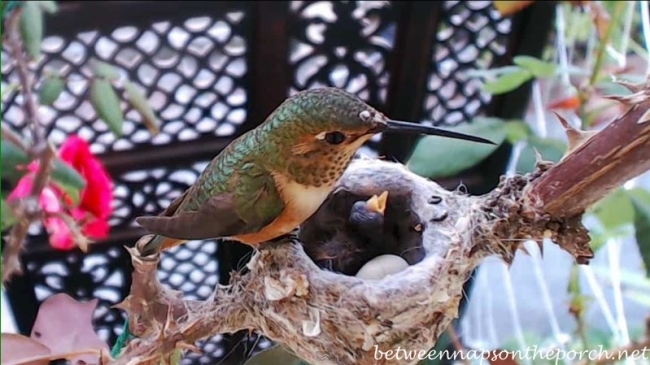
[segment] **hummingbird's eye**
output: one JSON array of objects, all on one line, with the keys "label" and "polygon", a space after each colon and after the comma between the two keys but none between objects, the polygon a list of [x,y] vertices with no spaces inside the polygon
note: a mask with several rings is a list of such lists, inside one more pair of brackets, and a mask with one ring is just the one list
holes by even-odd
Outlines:
[{"label": "hummingbird's eye", "polygon": [[345,140],[345,135],[340,132],[336,131],[334,132],[330,132],[325,134],[325,141],[329,143],[330,144],[337,145],[341,143]]}]

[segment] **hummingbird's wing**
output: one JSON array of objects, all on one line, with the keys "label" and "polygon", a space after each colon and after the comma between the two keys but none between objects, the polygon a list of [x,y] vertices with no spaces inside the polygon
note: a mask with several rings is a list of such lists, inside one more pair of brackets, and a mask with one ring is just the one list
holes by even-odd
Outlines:
[{"label": "hummingbird's wing", "polygon": [[[148,216],[136,218],[136,222],[151,233],[170,238],[186,240],[205,239],[242,235],[257,232],[272,222],[284,210],[284,203],[279,195],[272,176],[265,172],[258,164],[250,162],[240,165],[236,172],[229,177],[228,185],[233,187],[231,192],[210,192],[215,196],[209,196],[209,191],[200,188],[204,184],[199,184],[197,188],[190,193],[186,192],[178,198],[159,216]],[[208,196],[196,210],[177,211],[189,194]]]},{"label": "hummingbird's wing", "polygon": [[[215,238],[230,235],[230,232],[238,232],[246,229],[247,224],[238,215],[234,213],[234,203],[233,194],[222,194],[210,198],[202,204],[199,210],[182,212],[175,215],[163,216],[164,215],[136,217],[136,222],[145,229],[154,234],[170,238],[188,240]],[[167,210],[171,209],[173,202]]]}]

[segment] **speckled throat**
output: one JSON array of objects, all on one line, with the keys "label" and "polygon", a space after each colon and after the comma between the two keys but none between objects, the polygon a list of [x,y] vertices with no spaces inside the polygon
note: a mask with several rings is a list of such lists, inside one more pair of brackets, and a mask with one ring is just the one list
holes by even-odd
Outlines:
[{"label": "speckled throat", "polygon": [[286,168],[286,172],[296,183],[307,186],[321,187],[322,186],[333,186],[340,178],[345,170],[349,165],[356,150],[352,145],[351,147],[340,151],[328,150],[318,150],[306,155],[299,155],[290,157],[287,162]]}]

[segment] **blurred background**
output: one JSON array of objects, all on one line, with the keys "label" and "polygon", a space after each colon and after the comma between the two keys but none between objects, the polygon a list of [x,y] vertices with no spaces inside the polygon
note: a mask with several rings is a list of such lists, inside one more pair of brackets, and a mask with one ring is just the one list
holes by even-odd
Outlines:
[{"label": "blurred background", "polygon": [[[438,139],[377,136],[358,153],[397,161],[450,189],[461,187],[472,194],[483,194],[495,187],[500,175],[532,171],[535,150],[548,160],[558,161],[566,149],[565,133],[550,109],[558,110],[574,127],[600,129],[623,111],[620,105],[607,101],[602,95],[625,92],[613,80],[643,81],[648,73],[650,23],[647,1],[528,2],[518,10],[497,9],[493,1],[218,1],[153,2],[135,1],[58,1],[58,12],[46,15],[42,55],[32,67],[40,81],[54,70],[65,80],[65,87],[54,103],[39,107],[51,141],[58,146],[74,134],[89,142],[92,151],[106,167],[114,184],[110,237],[94,244],[88,252],[50,248],[44,228],[34,224],[22,260],[26,274],[13,278],[2,291],[2,331],[29,334],[41,302],[56,293],[66,293],[79,300],[100,299],[94,322],[97,334],[111,346],[123,329],[124,313],[110,307],[128,295],[131,266],[123,246],[133,244],[144,232],[132,222],[136,216],[157,214],[192,183],[211,158],[236,137],[256,126],[289,95],[301,90],[331,85],[350,91],[393,118],[435,124],[502,141],[496,148],[463,144],[441,149]],[[634,235],[640,221],[628,194],[650,188],[650,175],[646,174],[604,200],[584,217],[598,253],[589,267],[579,267],[552,242],[545,242],[543,259],[534,244],[527,246],[530,255],[519,254],[510,269],[498,259],[487,259],[468,282],[461,317],[454,326],[464,346],[477,349],[594,346],[622,346],[643,335],[644,322],[650,313],[650,284],[646,268],[650,254],[650,244]],[[250,253],[246,248],[209,241],[193,241],[164,254],[159,275],[164,284],[183,291],[190,298],[206,299],[218,282],[228,283],[229,272],[243,265]],[[124,101],[122,135],[118,137],[99,116],[88,98],[92,71],[87,64],[97,59],[115,66],[121,75],[115,86],[118,91],[128,79],[140,86],[158,120],[159,133],[152,133],[136,110]],[[237,364],[268,343],[242,333],[217,337],[201,343],[204,355],[189,355],[182,363]],[[2,45],[2,120],[20,133],[26,131],[21,94],[12,88],[18,81],[11,56]],[[10,190],[15,182],[3,177],[3,191]]]}]

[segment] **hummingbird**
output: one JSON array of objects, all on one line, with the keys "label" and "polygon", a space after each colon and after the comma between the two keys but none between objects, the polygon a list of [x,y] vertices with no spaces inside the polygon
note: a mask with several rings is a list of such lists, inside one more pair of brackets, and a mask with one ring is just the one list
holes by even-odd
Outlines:
[{"label": "hummingbird", "polygon": [[483,138],[414,123],[392,120],[354,95],[340,89],[327,87],[301,91],[288,98],[275,109],[262,124],[235,139],[213,159],[189,188],[158,215],[137,217],[136,222],[155,236],[140,248],[144,256],[165,250],[192,240],[217,238],[249,245],[255,248],[260,244],[290,233],[317,211],[333,189],[359,148],[376,134],[383,132],[396,132],[434,135],[490,144],[495,144]]}]

